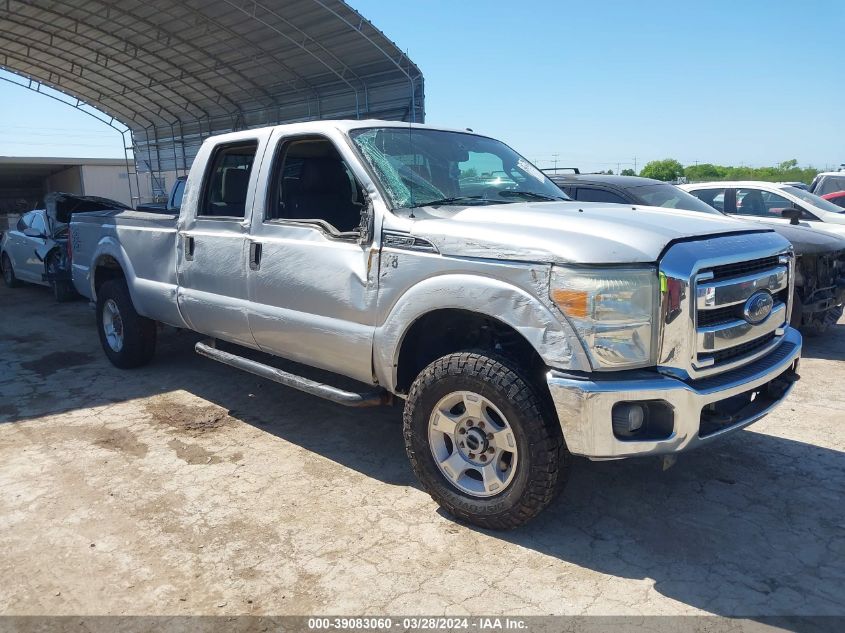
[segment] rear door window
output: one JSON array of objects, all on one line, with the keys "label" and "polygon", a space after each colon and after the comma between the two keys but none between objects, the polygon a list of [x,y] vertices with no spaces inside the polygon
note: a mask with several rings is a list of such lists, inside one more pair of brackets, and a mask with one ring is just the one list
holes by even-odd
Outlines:
[{"label": "rear door window", "polygon": [[580,201],[595,202],[601,202],[619,204],[628,204],[628,201],[618,194],[607,190],[588,188],[579,186],[576,191],[576,200]]},{"label": "rear door window", "polygon": [[210,168],[205,180],[202,201],[197,215],[201,217],[245,218],[248,187],[252,168],[258,145],[257,141],[252,141],[219,146],[214,152]]},{"label": "rear door window", "polygon": [[712,207],[720,211],[728,213],[733,213],[735,210],[726,208],[726,188],[710,188],[708,189],[704,189],[692,191],[690,193]]}]

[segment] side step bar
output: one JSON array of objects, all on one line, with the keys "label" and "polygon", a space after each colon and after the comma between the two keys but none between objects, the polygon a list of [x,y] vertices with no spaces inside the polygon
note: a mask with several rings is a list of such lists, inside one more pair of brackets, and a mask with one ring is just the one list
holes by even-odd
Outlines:
[{"label": "side step bar", "polygon": [[198,354],[219,362],[281,384],[342,405],[352,407],[371,407],[389,404],[392,400],[392,395],[384,389],[361,393],[347,391],[302,377],[216,348],[216,342],[212,339],[196,343],[195,350]]}]

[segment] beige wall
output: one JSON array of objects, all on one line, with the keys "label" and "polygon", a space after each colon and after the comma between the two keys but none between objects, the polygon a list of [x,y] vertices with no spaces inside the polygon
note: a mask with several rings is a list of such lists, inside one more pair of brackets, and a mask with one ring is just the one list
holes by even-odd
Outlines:
[{"label": "beige wall", "polygon": [[82,170],[85,195],[98,196],[115,200],[126,204],[130,204],[129,182],[125,166],[99,166],[83,165]]},{"label": "beige wall", "polygon": [[52,175],[47,178],[46,187],[46,192],[56,191],[77,194],[85,194],[83,186],[82,170],[79,166],[74,166]]},{"label": "beige wall", "polygon": [[[84,165],[82,169],[85,195],[99,196],[119,201],[128,204],[138,204],[138,199],[130,201],[129,178],[132,178],[132,195],[137,197],[134,175],[128,175],[125,166],[100,166]],[[140,188],[140,202],[152,202],[152,183],[149,173],[138,173],[138,184]],[[167,194],[176,178],[175,172],[167,172],[163,175],[165,191]]]}]

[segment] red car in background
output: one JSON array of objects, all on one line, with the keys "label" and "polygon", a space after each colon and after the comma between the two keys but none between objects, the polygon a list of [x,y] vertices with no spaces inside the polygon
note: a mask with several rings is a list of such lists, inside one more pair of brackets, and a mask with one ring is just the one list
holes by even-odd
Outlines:
[{"label": "red car in background", "polygon": [[845,208],[845,191],[838,191],[822,195],[821,197],[841,207]]}]

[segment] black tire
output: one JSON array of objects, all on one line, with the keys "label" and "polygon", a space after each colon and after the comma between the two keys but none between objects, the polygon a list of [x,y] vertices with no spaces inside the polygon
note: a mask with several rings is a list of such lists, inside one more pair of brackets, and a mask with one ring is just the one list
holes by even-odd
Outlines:
[{"label": "black tire", "polygon": [[[54,296],[57,302],[67,302],[76,298],[77,294],[71,282],[63,280],[52,280],[50,283]],[[54,275],[60,271],[61,267],[61,256],[55,252],[48,257],[45,269],[48,274]]]},{"label": "black tire", "polygon": [[6,253],[3,253],[1,262],[4,281],[5,285],[10,288],[15,288],[20,286],[21,282],[16,278],[12,264],[10,259]]},{"label": "black tire", "polygon": [[[132,302],[126,283],[122,278],[105,282],[97,293],[96,311],[98,332],[103,350],[112,364],[121,369],[131,369],[148,364],[155,354],[157,331],[156,322],[137,313]],[[104,325],[104,311],[111,300],[118,311],[122,336],[122,345],[117,350],[109,343]]]},{"label": "black tire", "polygon": [[[491,529],[513,529],[529,521],[550,504],[567,482],[571,458],[564,442],[558,421],[544,404],[535,387],[519,368],[507,360],[473,352],[461,352],[439,358],[421,372],[410,389],[404,412],[404,438],[407,453],[414,471],[424,488],[442,508],[457,518],[478,526]],[[464,492],[447,478],[436,463],[429,439],[429,420],[436,405],[452,392],[467,391],[480,395],[500,410],[512,430],[518,451],[515,471],[512,479],[502,492],[493,496],[479,497]]]}]

